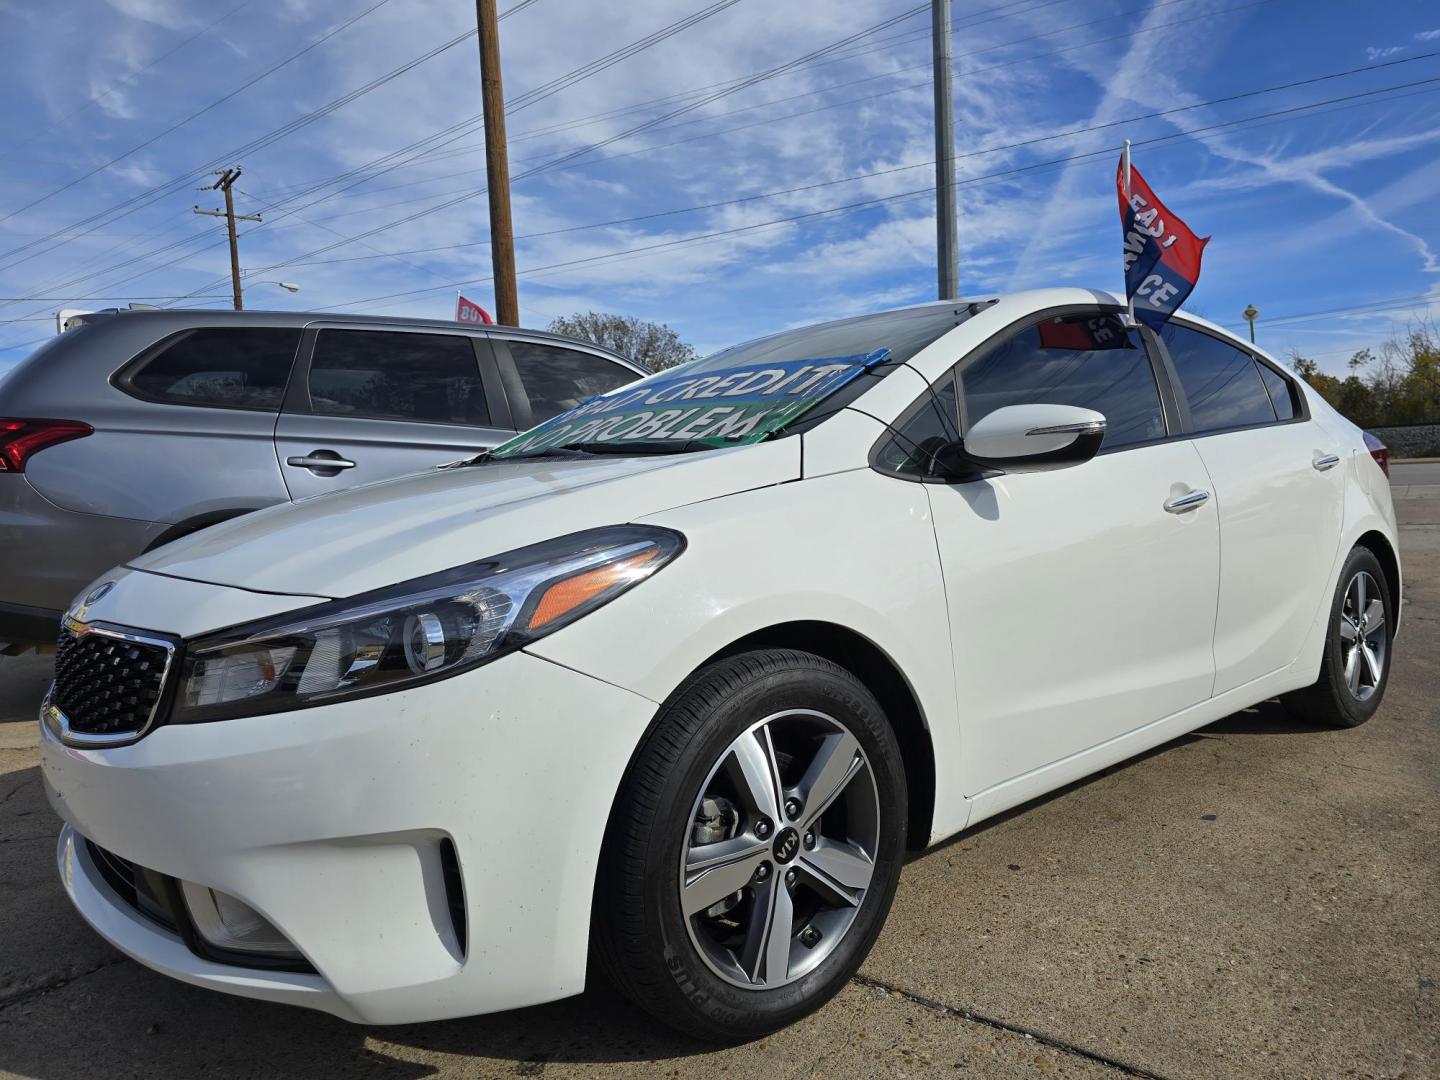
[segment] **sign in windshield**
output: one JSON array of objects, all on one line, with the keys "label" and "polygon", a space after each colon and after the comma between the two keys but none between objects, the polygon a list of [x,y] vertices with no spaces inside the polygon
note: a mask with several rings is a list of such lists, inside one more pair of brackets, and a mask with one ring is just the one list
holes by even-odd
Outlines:
[{"label": "sign in windshield", "polygon": [[628,443],[722,446],[756,442],[792,423],[811,407],[890,354],[887,348],[869,353],[813,359],[772,362],[756,361],[727,369],[695,371],[693,367],[658,374],[586,402],[547,421],[494,448],[490,457],[501,458],[597,443],[622,447]]}]

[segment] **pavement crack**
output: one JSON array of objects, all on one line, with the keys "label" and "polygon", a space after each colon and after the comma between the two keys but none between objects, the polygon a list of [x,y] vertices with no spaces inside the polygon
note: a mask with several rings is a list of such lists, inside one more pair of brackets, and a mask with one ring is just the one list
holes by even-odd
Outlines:
[{"label": "pavement crack", "polygon": [[1148,1080],[1167,1080],[1162,1075],[1022,1025],[991,1017],[968,1008],[951,1006],[879,979],[857,973],[851,980],[857,984],[898,995],[915,1004],[945,1016],[963,1019],[1009,1033],[1023,1036],[1048,1047],[1104,1066],[1127,1076]]},{"label": "pavement crack", "polygon": [[126,957],[116,954],[90,968],[74,974],[54,978],[25,989],[7,997],[0,998],[0,1012],[62,988],[74,982],[125,961]]}]

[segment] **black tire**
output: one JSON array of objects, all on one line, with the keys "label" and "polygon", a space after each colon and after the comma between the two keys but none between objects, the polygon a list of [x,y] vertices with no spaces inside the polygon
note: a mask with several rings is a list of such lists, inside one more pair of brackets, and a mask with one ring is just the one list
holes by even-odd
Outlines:
[{"label": "black tire", "polygon": [[[1394,602],[1381,564],[1372,551],[1361,545],[1351,550],[1342,570],[1329,611],[1329,620],[1319,676],[1314,684],[1283,696],[1282,701],[1291,713],[1306,720],[1340,728],[1355,727],[1369,720],[1381,705],[1392,664],[1391,640],[1394,632]],[[1383,610],[1381,668],[1379,680],[1363,688],[1363,698],[1346,682],[1346,661],[1350,646],[1341,634],[1341,622],[1346,610],[1347,592],[1360,574],[1366,574],[1378,591]]]},{"label": "black tire", "polygon": [[[607,979],[642,1009],[681,1031],[711,1041],[738,1042],[770,1033],[819,1008],[846,984],[871,949],[891,906],[905,851],[907,788],[900,748],[877,700],[853,675],[826,659],[798,651],[766,650],[737,655],[704,668],[685,683],[662,710],[635,754],[612,811],[597,877],[594,928],[595,954]],[[877,808],[872,875],[848,926],[813,969],[773,988],[740,987],[718,976],[691,937],[691,925],[682,911],[680,870],[690,842],[695,805],[736,742],[762,720],[787,710],[815,710],[838,722],[856,739],[867,760]],[[776,857],[774,886],[780,886],[784,860]],[[805,931],[797,928],[791,949],[806,942]],[[753,882],[735,895],[760,896]],[[805,856],[797,855],[792,869],[800,869]],[[778,853],[781,833],[774,833]]]}]

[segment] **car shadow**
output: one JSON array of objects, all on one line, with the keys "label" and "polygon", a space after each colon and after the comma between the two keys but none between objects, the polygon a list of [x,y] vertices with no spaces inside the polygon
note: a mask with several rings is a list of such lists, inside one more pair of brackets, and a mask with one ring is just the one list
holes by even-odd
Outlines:
[{"label": "car shadow", "polygon": [[[121,1062],[152,1077],[191,1077],[198,1074],[308,1077],[357,1073],[397,1080],[429,1076],[449,1067],[474,1075],[541,1075],[548,1064],[635,1063],[687,1058],[714,1050],[713,1046],[662,1027],[597,979],[584,994],[560,1002],[481,1017],[390,1027],[362,1027],[307,1010],[233,997],[175,982],[115,953],[73,912],[54,868],[54,839],[59,825],[45,800],[37,766],[0,773],[0,926],[5,926],[5,954],[0,965],[0,1070],[50,1080],[90,1077]],[[993,818],[955,839],[971,837],[1053,799],[1171,749],[1215,735],[1312,731],[1272,702],[1251,708]],[[918,857],[946,850],[952,840]]]}]

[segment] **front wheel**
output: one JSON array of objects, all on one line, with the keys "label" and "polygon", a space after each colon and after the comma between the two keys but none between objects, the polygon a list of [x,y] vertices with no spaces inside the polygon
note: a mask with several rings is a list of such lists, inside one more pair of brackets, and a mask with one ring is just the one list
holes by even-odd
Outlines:
[{"label": "front wheel", "polygon": [[907,792],[899,746],[878,702],[854,676],[827,660],[801,652],[769,650],[736,656],[701,670],[666,708],[636,754],[612,815],[597,881],[595,933],[598,955],[611,981],[641,1007],[683,1031],[728,1042],[774,1031],[817,1008],[844,986],[869,951],[889,910],[904,853]]},{"label": "front wheel", "polygon": [[1284,696],[1286,706],[1304,718],[1336,727],[1355,727],[1371,718],[1380,705],[1388,680],[1394,624],[1393,603],[1380,562],[1370,549],[1356,546],[1348,555],[1333,599],[1319,677],[1313,685]]}]

